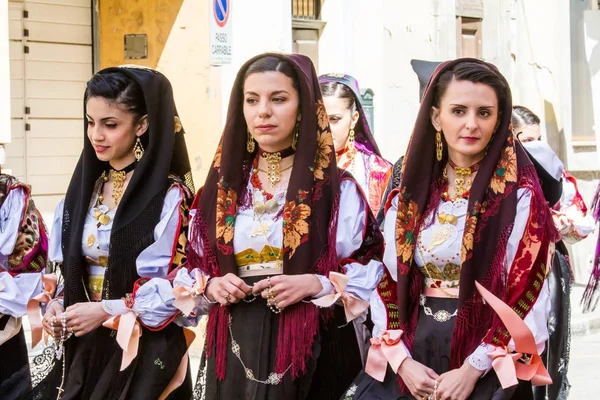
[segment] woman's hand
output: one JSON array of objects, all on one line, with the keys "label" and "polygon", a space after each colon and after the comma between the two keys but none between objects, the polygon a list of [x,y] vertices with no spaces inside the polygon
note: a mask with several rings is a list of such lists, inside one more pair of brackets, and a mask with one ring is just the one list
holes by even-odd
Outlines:
[{"label": "woman's hand", "polygon": [[304,274],[300,275],[276,275],[260,281],[255,284],[253,288],[253,293],[258,295],[260,292],[263,298],[269,298],[271,295],[271,304],[276,306],[281,309],[297,303],[303,299],[308,297],[312,297],[320,293],[323,288],[319,278],[312,274]]},{"label": "woman's hand", "polygon": [[86,302],[84,303],[77,303],[68,307],[66,311],[67,327],[67,331],[72,333],[76,336],[82,336],[98,328],[104,322],[112,316],[105,312],[101,302]]},{"label": "woman's hand", "polygon": [[206,297],[211,301],[215,301],[224,306],[226,306],[232,303],[237,303],[248,295],[251,291],[251,287],[246,284],[243,280],[234,274],[229,273],[222,277],[215,277],[210,280],[205,290]]},{"label": "woman's hand", "polygon": [[[416,361],[411,358],[406,358],[402,363],[398,371],[398,373],[407,387],[410,391],[413,397],[417,399],[421,399],[434,393],[436,382],[439,378],[438,374],[435,371]],[[438,393],[438,399],[440,399],[439,392]]]},{"label": "woman's hand", "polygon": [[43,327],[47,334],[53,337],[60,337],[62,331],[62,327],[61,323],[60,314],[64,312],[64,308],[59,301],[52,301],[47,307],[42,322]]},{"label": "woman's hand", "polygon": [[469,362],[466,362],[458,369],[451,370],[441,375],[438,380],[439,384],[437,390],[437,400],[465,400],[470,396],[477,382],[485,371],[478,370],[472,366]]}]

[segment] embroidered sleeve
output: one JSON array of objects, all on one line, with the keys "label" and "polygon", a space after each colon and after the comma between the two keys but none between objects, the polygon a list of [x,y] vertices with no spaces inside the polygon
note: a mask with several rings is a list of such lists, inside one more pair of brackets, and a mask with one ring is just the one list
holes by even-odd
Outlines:
[{"label": "embroidered sleeve", "polygon": [[7,272],[0,272],[0,314],[6,314],[18,318],[24,316],[27,311],[27,305],[30,299],[42,292],[41,273],[25,273],[14,276]]},{"label": "embroidered sleeve", "polygon": [[22,188],[18,188],[10,191],[0,209],[0,253],[2,257],[1,262],[2,262],[1,269],[8,269],[6,264],[8,256],[12,254],[15,248],[19,234],[19,230],[25,206],[25,194]]},{"label": "embroidered sleeve", "polygon": [[[162,329],[177,317],[179,310],[172,304],[175,300],[173,293],[173,285],[168,277],[177,249],[183,217],[181,210],[181,205],[184,200],[183,190],[175,184],[166,194],[159,221],[154,230],[154,236],[155,242],[141,252],[136,261],[138,274],[142,277],[133,288],[133,305],[131,309],[138,314],[139,319],[145,326],[155,329]],[[104,300],[102,304],[105,311],[112,316],[121,315],[129,311],[125,301],[120,299],[114,300]]]},{"label": "embroidered sleeve", "polygon": [[[391,280],[390,284],[394,284],[397,279],[397,268],[395,230],[395,222],[397,210],[398,199],[396,195],[389,203],[389,207],[385,214],[385,220],[384,239],[386,243],[383,259],[384,265],[386,269],[386,277]],[[370,301],[371,313],[371,317],[374,324],[373,331],[373,336],[378,338],[388,327],[388,313],[379,289],[373,293]]]},{"label": "embroidered sleeve", "polygon": [[[178,325],[183,327],[196,326],[202,316],[208,314],[213,304],[210,303],[206,296],[203,295],[208,279],[199,269],[195,269],[189,272],[186,268],[180,268],[173,282],[173,284],[176,300],[175,304],[177,307],[177,288],[183,288],[193,301],[193,307],[191,311],[188,315],[182,314],[176,318],[174,322]],[[205,284],[198,284],[198,274]]]},{"label": "embroidered sleeve", "polygon": [[62,224],[64,209],[64,199],[62,199],[56,207],[54,214],[52,226],[50,233],[49,241],[48,256],[49,261],[57,263],[63,263],[63,257],[61,245],[62,239]]},{"label": "embroidered sleeve", "polygon": [[[200,318],[208,312],[211,305],[204,296],[193,296],[194,307],[190,315],[179,315],[179,311],[175,304],[176,298],[173,287],[180,287],[191,288],[196,281],[193,274],[188,272],[186,268],[179,268],[172,284],[168,279],[154,278],[140,285],[134,293],[132,310],[137,314],[142,324],[150,328],[161,329],[172,321],[181,326],[196,326]],[[125,301],[120,299],[114,300],[102,300],[103,310],[112,316],[121,315],[129,311]]]},{"label": "embroidered sleeve", "polygon": [[183,199],[182,189],[177,186],[173,186],[167,193],[165,197],[164,204],[159,221],[154,230],[154,236],[155,242],[140,253],[136,261],[138,274],[142,277],[146,278],[165,277],[169,272],[171,267],[171,263],[177,249],[177,242],[179,238],[179,233],[183,217],[179,210]]},{"label": "embroidered sleeve", "polygon": [[[544,345],[549,336],[547,324],[549,315],[550,303],[548,284],[546,279],[543,285],[539,295],[536,301],[529,312],[524,319],[524,321],[531,331],[534,336],[539,355],[543,352]],[[530,214],[532,194],[528,189],[518,189],[518,200],[516,217],[512,232],[508,240],[505,264],[507,268],[507,274],[509,273],[514,261],[521,240],[525,233]],[[487,354],[493,346],[483,343],[466,359],[476,368],[481,370],[490,371],[492,359]],[[514,343],[512,338],[508,345],[509,348],[514,349]]]},{"label": "embroidered sleeve", "polygon": [[355,182],[344,179],[341,184],[341,192],[336,242],[337,255],[342,264],[342,271],[349,279],[345,290],[363,301],[369,301],[371,295],[383,275],[383,266],[381,262],[376,260],[371,260],[365,265],[355,261],[352,258],[353,253],[360,248],[363,242],[369,209]]}]

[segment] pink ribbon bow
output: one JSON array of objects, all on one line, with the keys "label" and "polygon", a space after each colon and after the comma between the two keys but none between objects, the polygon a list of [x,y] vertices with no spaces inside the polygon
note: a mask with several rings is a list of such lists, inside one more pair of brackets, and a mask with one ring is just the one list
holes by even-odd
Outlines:
[{"label": "pink ribbon bow", "polygon": [[[503,388],[507,388],[516,385],[519,379],[527,381],[531,381],[534,386],[549,385],[552,381],[538,353],[534,337],[531,331],[524,321],[506,304],[499,299],[477,282],[475,282],[476,287],[480,294],[498,315],[508,330],[515,344],[515,353],[510,352],[507,348],[497,347],[487,355],[493,359],[492,365]],[[520,361],[523,354],[531,354],[531,358],[525,363]]]},{"label": "pink ribbon bow", "polygon": [[349,278],[344,274],[334,272],[330,272],[329,278],[335,290],[334,294],[326,295],[318,299],[311,300],[314,304],[320,307],[329,307],[331,306],[340,299],[344,306],[347,322],[351,321],[359,316],[368,309],[369,303],[360,299],[345,291]]},{"label": "pink ribbon bow", "polygon": [[[27,315],[31,326],[32,348],[36,346],[41,341],[43,329],[40,311],[39,308],[40,303],[49,303],[52,299],[57,286],[57,278],[55,274],[43,274],[41,278],[43,287],[42,292],[30,299],[27,304]],[[47,335],[44,340],[47,344]]]},{"label": "pink ribbon bow", "polygon": [[123,351],[121,366],[119,371],[122,371],[128,367],[136,356],[137,356],[139,344],[139,339],[142,334],[141,326],[137,320],[137,316],[135,312],[131,310],[121,315],[113,317],[103,323],[103,326],[110,329],[117,330],[116,340]]},{"label": "pink ribbon bow", "polygon": [[195,306],[194,298],[203,294],[209,278],[203,275],[197,268],[195,271],[196,279],[195,283],[190,287],[178,286],[173,289],[173,294],[176,298],[173,305],[183,312],[187,317],[191,314]]},{"label": "pink ribbon bow", "polygon": [[402,330],[385,330],[380,338],[370,338],[371,346],[369,350],[365,368],[365,372],[378,381],[383,382],[385,378],[388,362],[396,374],[406,356],[408,356],[404,347],[401,342]]}]

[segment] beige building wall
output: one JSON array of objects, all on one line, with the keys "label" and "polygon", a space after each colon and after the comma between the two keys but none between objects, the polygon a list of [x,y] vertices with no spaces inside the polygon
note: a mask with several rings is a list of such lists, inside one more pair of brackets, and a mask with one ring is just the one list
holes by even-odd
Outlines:
[{"label": "beige building wall", "polygon": [[186,131],[186,136],[196,189],[203,184],[222,133],[233,82],[241,65],[254,55],[269,51],[284,52],[291,52],[291,2],[269,0],[233,1],[230,16],[233,33],[233,42],[232,61],[231,65],[215,66],[210,65],[209,52],[209,18],[212,18],[209,0],[184,0],[178,14],[158,63],[158,68],[168,76],[174,88],[176,103]]},{"label": "beige building wall", "polygon": [[[458,50],[457,15],[480,16],[482,57],[498,66],[511,84],[514,102],[528,106],[542,117],[544,130],[548,132],[547,139],[569,165],[571,169],[589,169],[592,162],[594,169],[600,169],[597,153],[573,143],[572,99],[584,105],[590,101],[590,94],[582,93],[574,98],[571,76],[572,52],[577,52],[577,41],[570,38],[582,21],[580,10],[561,0],[427,0],[416,2],[401,2],[390,0],[376,0],[368,2],[357,0],[328,0],[323,4],[322,19],[327,22],[319,42],[319,72],[345,72],[355,76],[362,87],[371,87],[375,93],[375,136],[383,145],[384,156],[394,161],[405,151],[419,105],[417,78],[409,63],[411,59],[438,61],[451,59],[461,55]],[[473,9],[481,11],[481,15],[467,11]]]},{"label": "beige building wall", "polygon": [[6,166],[18,178],[32,187],[32,192],[37,205],[47,219],[51,216],[57,203],[64,195],[81,149],[83,118],[81,102],[86,82],[92,74],[92,54],[91,5],[89,0],[10,0],[8,4],[11,116],[11,143],[6,146]]},{"label": "beige building wall", "polygon": [[[460,56],[458,49],[457,15],[466,10],[481,10],[481,57],[498,66],[511,85],[514,103],[529,107],[541,117],[544,137],[559,155],[569,170],[578,176],[580,189],[586,201],[590,203],[598,183],[600,134],[592,113],[592,81],[598,80],[595,67],[595,49],[592,64],[587,64],[584,43],[584,14],[597,11],[585,11],[597,6],[597,0],[575,1],[551,0],[431,0],[404,2],[389,0],[326,0],[322,10],[322,18],[326,23],[319,42],[319,72],[343,72],[356,76],[362,88],[371,87],[375,93],[375,134],[385,157],[395,162],[405,151],[419,107],[418,80],[410,65],[411,58],[438,61],[451,59]],[[572,247],[572,257],[580,271],[578,279],[586,280],[597,235],[591,237]],[[588,29],[587,41],[596,47],[600,39],[594,30]]]},{"label": "beige building wall", "polygon": [[176,104],[186,133],[186,139],[196,190],[203,184],[217,146],[222,126],[221,87],[221,72],[219,67],[210,67],[209,62],[209,32],[210,2],[206,0],[184,0],[158,63],[158,67],[171,81],[174,91]]},{"label": "beige building wall", "polygon": [[4,148],[3,144],[10,142],[11,138],[10,91],[10,60],[9,48],[8,5],[7,0],[0,0],[0,167],[5,161]]}]

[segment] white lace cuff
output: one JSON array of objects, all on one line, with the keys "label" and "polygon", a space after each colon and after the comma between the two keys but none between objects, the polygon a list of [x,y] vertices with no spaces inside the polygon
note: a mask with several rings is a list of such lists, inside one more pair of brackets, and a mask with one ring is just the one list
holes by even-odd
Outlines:
[{"label": "white lace cuff", "polygon": [[104,311],[112,316],[116,316],[124,314],[129,311],[125,304],[125,302],[121,299],[117,299],[113,300],[102,300],[102,307]]},{"label": "white lace cuff", "polygon": [[326,295],[331,294],[335,292],[335,289],[328,278],[322,275],[315,274],[315,275],[320,281],[322,285],[322,290],[316,295],[312,297],[316,299],[320,298]]},{"label": "white lace cuff", "polygon": [[487,345],[489,344],[482,343],[477,348],[467,359],[471,366],[480,371],[485,371],[482,377],[486,375],[490,371],[492,367],[492,359],[487,354],[493,350],[493,346]]}]

